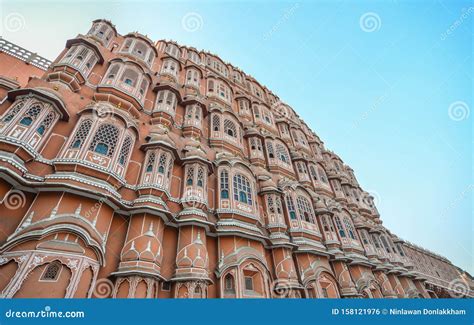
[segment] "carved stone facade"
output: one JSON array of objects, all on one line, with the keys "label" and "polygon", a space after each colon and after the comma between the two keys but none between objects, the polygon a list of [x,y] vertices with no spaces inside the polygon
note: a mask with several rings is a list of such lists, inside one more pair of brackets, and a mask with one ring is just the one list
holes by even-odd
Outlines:
[{"label": "carved stone facade", "polygon": [[470,295],[471,278],[444,258],[400,239],[383,226],[372,196],[360,187],[351,169],[319,139],[288,105],[250,76],[212,54],[166,41],[153,42],[139,33],[120,35],[109,21],[96,20],[89,31],[66,42],[65,48],[52,64],[34,64],[12,50],[16,47],[4,40],[0,57],[0,290],[2,297],[249,298],[423,297],[450,296],[454,281],[458,287],[467,286],[463,296]]}]

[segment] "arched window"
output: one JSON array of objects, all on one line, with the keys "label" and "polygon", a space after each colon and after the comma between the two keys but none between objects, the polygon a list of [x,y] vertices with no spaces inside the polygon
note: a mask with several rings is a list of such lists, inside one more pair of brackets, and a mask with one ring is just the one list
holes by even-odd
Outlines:
[{"label": "arched window", "polygon": [[197,177],[197,186],[202,187],[204,187],[204,169],[201,167],[199,167]]},{"label": "arched window", "polygon": [[350,238],[356,240],[354,230],[352,224],[352,222],[348,219],[350,218],[346,216],[345,218],[344,216],[344,223],[348,232]]},{"label": "arched window", "polygon": [[285,146],[279,143],[277,143],[276,146],[276,150],[278,159],[284,163],[286,164],[290,164],[290,159],[289,154]]},{"label": "arched window", "polygon": [[46,281],[55,281],[58,279],[62,266],[60,262],[55,261],[53,262],[48,264],[42,275],[41,280]]},{"label": "arched window", "polygon": [[334,218],[336,225],[337,228],[339,232],[339,234],[341,238],[345,238],[346,236],[346,234],[343,226],[340,220],[339,216],[335,216]]},{"label": "arched window", "polygon": [[224,124],[224,132],[228,135],[234,138],[237,138],[237,132],[235,124],[231,120],[227,119],[225,119]]},{"label": "arched window", "polygon": [[69,148],[76,149],[81,149],[86,139],[89,134],[92,124],[92,120],[83,120],[78,128],[75,135],[69,146]]},{"label": "arched window", "polygon": [[267,144],[267,150],[269,159],[274,159],[275,157],[273,143],[270,141],[268,141]]},{"label": "arched window", "polygon": [[208,83],[208,92],[214,92],[215,88],[214,85],[214,80],[209,80]]},{"label": "arched window", "polygon": [[153,167],[155,160],[155,153],[153,152],[149,155],[148,160],[148,161],[146,165],[147,166],[146,168],[146,172],[151,172],[153,171]]},{"label": "arched window", "polygon": [[115,150],[115,146],[117,141],[119,132],[118,128],[110,124],[103,124],[99,126],[88,149],[98,153],[111,158]]},{"label": "arched window", "polygon": [[156,105],[155,111],[163,111],[171,113],[172,115],[175,113],[177,101],[177,98],[175,93],[169,90],[160,90],[159,92],[158,90]]},{"label": "arched window", "polygon": [[236,174],[233,178],[233,186],[234,198],[235,200],[245,204],[252,205],[253,205],[252,194],[252,189],[249,182],[248,178],[240,174]]},{"label": "arched window", "polygon": [[172,44],[168,44],[166,50],[167,53],[172,56],[176,58],[178,58],[180,55],[181,54],[179,49],[176,45]]},{"label": "arched window", "polygon": [[199,87],[199,83],[200,75],[199,71],[193,68],[189,68],[186,73],[186,85],[191,86]]},{"label": "arched window", "polygon": [[119,71],[120,66],[121,65],[117,63],[117,64],[112,65],[107,75],[107,79],[111,80],[115,79]]},{"label": "arched window", "polygon": [[29,126],[38,116],[41,112],[42,108],[40,105],[35,105],[31,107],[30,107],[25,114],[24,114],[22,119],[20,120],[20,124],[25,126]]},{"label": "arched window", "polygon": [[224,279],[224,292],[227,293],[235,293],[235,289],[234,278],[231,274],[227,274]]},{"label": "arched window", "polygon": [[286,195],[286,203],[290,219],[294,220],[298,219],[297,218],[296,212],[294,204],[293,199],[290,195]]},{"label": "arched window", "polygon": [[167,161],[167,158],[168,154],[164,152],[162,152],[159,158],[158,167],[158,173],[165,174],[166,165]]},{"label": "arched window", "polygon": [[176,77],[178,73],[178,64],[175,60],[171,59],[165,59],[162,66],[161,73],[164,74],[169,74]]},{"label": "arched window", "polygon": [[299,195],[297,198],[298,213],[299,213],[301,219],[307,222],[314,223],[314,212],[312,206],[308,200],[303,196]]},{"label": "arched window", "polygon": [[391,250],[386,238],[385,235],[381,235],[380,238],[384,247],[386,250],[386,252],[390,254],[391,252]]},{"label": "arched window", "polygon": [[221,195],[221,199],[228,199],[229,197],[229,175],[226,169],[221,172],[220,179],[220,185]]},{"label": "arched window", "polygon": [[220,131],[220,116],[216,114],[214,114],[213,117],[212,121],[212,125],[213,131],[217,132]]},{"label": "arched window", "polygon": [[186,185],[188,186],[192,186],[194,181],[194,167],[189,167],[187,171],[186,181]]},{"label": "arched window", "polygon": [[328,180],[325,172],[322,168],[318,168],[318,173],[320,178],[323,183],[328,184]]},{"label": "arched window", "polygon": [[37,129],[36,130],[37,133],[42,136],[45,132],[52,124],[55,120],[55,113],[51,111],[47,115],[41,122]]},{"label": "arched window", "polygon": [[312,180],[316,182],[318,181],[318,177],[316,169],[314,165],[310,165],[309,167],[311,178],[314,179]]},{"label": "arched window", "polygon": [[1,122],[6,123],[10,122],[19,112],[23,107],[25,103],[26,102],[22,100],[17,103],[8,111],[7,112],[2,119]]},{"label": "arched window", "polygon": [[122,75],[122,77],[121,79],[123,83],[131,87],[135,87],[137,83],[139,76],[138,72],[133,69],[129,68],[126,68]]}]

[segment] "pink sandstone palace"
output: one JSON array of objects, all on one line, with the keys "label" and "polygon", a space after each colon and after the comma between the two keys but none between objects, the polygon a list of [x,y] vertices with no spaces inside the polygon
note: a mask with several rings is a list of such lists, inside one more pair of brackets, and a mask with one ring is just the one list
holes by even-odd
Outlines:
[{"label": "pink sandstone palace", "polygon": [[139,33],[120,35],[108,20],[95,20],[87,34],[70,39],[53,63],[1,38],[0,40],[0,297],[92,298],[97,297],[130,298],[396,298],[473,297],[472,277],[443,257],[401,239],[384,227],[371,195],[360,187],[351,168],[330,151],[294,110],[250,76],[212,54],[166,41],[154,42]]}]

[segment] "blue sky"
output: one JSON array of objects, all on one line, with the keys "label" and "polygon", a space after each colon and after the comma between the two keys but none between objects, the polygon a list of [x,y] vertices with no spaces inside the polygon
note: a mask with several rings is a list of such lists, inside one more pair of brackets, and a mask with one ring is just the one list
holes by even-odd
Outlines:
[{"label": "blue sky", "polygon": [[[385,225],[401,237],[446,256],[457,265],[473,273],[472,213],[473,191],[472,137],[473,77],[472,55],[474,8],[469,1],[321,1],[274,2],[264,1],[232,2],[228,1],[158,2],[142,1],[130,2],[103,1],[99,3],[64,1],[4,1],[0,3],[2,37],[53,60],[62,49],[67,39],[87,32],[93,19],[104,18],[112,20],[120,33],[139,31],[154,40],[169,39],[217,54],[256,78],[293,107],[331,149],[353,168],[362,187],[375,195]],[[190,15],[197,18],[197,27],[182,21]]]}]

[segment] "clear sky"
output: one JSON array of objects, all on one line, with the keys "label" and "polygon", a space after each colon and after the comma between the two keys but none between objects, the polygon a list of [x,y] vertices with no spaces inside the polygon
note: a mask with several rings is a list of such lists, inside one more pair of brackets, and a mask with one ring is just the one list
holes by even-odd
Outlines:
[{"label": "clear sky", "polygon": [[0,2],[1,34],[4,38],[53,60],[63,48],[67,39],[88,31],[94,18],[111,19],[121,34],[138,31],[154,39],[172,39],[181,44],[208,50],[253,76],[296,110],[325,143],[353,168],[362,187],[375,195],[385,225],[397,235],[447,257],[455,264],[473,273],[473,191],[473,82],[473,43],[474,5],[469,1],[440,0],[436,1],[307,1],[289,2],[249,1],[241,2],[219,1],[166,2],[158,1],[119,2],[115,1],[84,2],[64,1],[4,1]]}]

